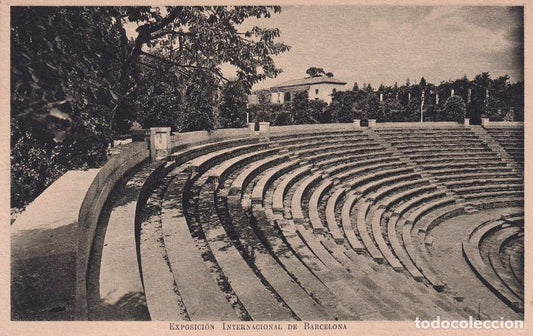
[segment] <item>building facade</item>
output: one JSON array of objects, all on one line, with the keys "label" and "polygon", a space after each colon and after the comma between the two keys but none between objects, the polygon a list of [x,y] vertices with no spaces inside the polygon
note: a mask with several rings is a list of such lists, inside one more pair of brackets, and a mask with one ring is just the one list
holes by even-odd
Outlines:
[{"label": "building facade", "polygon": [[319,76],[317,77],[310,77],[286,82],[270,88],[271,98],[271,102],[281,104],[292,101],[297,92],[307,91],[310,100],[322,100],[328,104],[330,104],[332,100],[332,94],[338,91],[344,91],[345,89],[346,82],[325,76]]}]

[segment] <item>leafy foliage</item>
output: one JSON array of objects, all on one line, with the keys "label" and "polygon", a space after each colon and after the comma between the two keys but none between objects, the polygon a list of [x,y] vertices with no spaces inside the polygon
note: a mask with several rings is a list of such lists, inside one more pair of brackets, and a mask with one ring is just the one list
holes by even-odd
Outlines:
[{"label": "leafy foliage", "polygon": [[358,102],[357,100],[356,106],[355,104],[356,109],[363,111],[363,112],[366,117],[365,119],[377,119],[378,115],[379,103],[379,99],[376,95],[372,94],[365,94],[360,96],[362,97]]},{"label": "leafy foliage", "polygon": [[[290,49],[287,45],[277,42],[280,33],[279,29],[254,26],[246,31],[237,31],[246,18],[267,18],[280,11],[280,7],[250,6],[213,6],[179,7],[12,7],[11,47],[12,165],[12,205],[18,206],[30,201],[65,170],[76,168],[97,166],[105,161],[107,149],[115,134],[127,132],[135,120],[144,127],[157,126],[171,126],[179,131],[210,130],[216,126],[216,116],[219,100],[218,92],[223,82],[227,82],[221,71],[221,65],[227,63],[236,67],[236,77],[246,92],[258,81],[278,75],[281,71],[275,65],[272,57]],[[129,22],[137,24],[137,37],[128,42],[124,25]]]},{"label": "leafy foliage", "polygon": [[378,112],[378,116],[377,120],[380,121],[395,121],[393,122],[405,121],[406,113],[405,109],[398,100],[392,98],[388,98],[383,101],[380,105]]},{"label": "leafy foliage", "polygon": [[67,169],[96,166],[105,160],[107,145],[112,138],[111,124],[116,105],[118,88],[121,84],[121,58],[127,50],[128,46],[121,36],[122,26],[113,19],[113,8],[89,8],[12,7],[11,48],[11,112],[12,206],[20,206],[32,199]]},{"label": "leafy foliage", "polygon": [[358,93],[351,91],[338,91],[332,94],[332,101],[327,109],[332,121],[339,122],[353,122],[354,116],[355,103],[358,96]]},{"label": "leafy foliage", "polygon": [[220,127],[224,128],[243,127],[246,123],[246,115],[247,93],[242,85],[239,81],[233,81],[225,84],[222,89],[221,96],[220,111],[218,120]]},{"label": "leafy foliage", "polygon": [[415,97],[410,100],[405,109],[405,113],[403,119],[403,121],[411,122],[420,120],[420,111],[421,101],[419,98]]},{"label": "leafy foliage", "polygon": [[506,115],[505,111],[507,107],[502,100],[496,97],[491,96],[487,98],[487,100],[484,113],[490,120],[497,121],[503,121]]},{"label": "leafy foliage", "polygon": [[307,91],[303,91],[295,94],[293,101],[291,105],[292,119],[292,124],[305,124],[316,123],[318,122],[312,114],[310,107],[310,102],[308,99],[308,95]]},{"label": "leafy foliage", "polygon": [[311,67],[306,70],[306,74],[310,76],[311,77],[317,77],[322,75],[326,75],[326,73],[323,68],[313,67]]},{"label": "leafy foliage", "polygon": [[466,110],[466,106],[463,99],[458,96],[453,96],[448,98],[445,104],[444,109],[444,119],[448,121],[456,121],[460,122],[465,118]]}]

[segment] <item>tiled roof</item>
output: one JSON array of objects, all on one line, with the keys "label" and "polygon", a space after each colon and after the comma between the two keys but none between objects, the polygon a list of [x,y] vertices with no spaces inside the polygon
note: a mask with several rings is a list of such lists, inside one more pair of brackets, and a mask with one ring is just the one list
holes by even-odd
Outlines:
[{"label": "tiled roof", "polygon": [[285,82],[272,87],[272,89],[289,87],[316,84],[320,84],[324,83],[333,84],[344,85],[347,83],[334,78],[330,78],[326,76],[318,76],[316,77],[307,77],[302,79],[298,79]]}]

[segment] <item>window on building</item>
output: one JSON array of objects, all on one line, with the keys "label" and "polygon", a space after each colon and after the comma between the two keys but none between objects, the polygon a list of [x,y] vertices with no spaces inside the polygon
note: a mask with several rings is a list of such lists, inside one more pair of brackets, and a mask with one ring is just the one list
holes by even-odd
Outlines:
[{"label": "window on building", "polygon": [[284,101],[286,102],[290,102],[291,100],[291,96],[290,92],[285,92],[284,95]]},{"label": "window on building", "polygon": [[315,89],[315,94],[318,94],[319,93],[319,89]]},{"label": "window on building", "polygon": [[332,90],[332,94],[335,94],[337,91],[334,87]]}]

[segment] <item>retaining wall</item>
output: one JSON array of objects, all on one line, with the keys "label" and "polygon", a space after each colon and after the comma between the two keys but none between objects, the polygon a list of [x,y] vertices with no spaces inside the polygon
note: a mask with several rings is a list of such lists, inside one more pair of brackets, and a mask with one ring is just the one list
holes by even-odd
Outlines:
[{"label": "retaining wall", "polygon": [[275,126],[270,126],[270,131],[271,135],[283,133],[313,133],[319,131],[323,132],[334,131],[348,131],[356,129],[353,123],[331,123],[329,124],[317,124],[297,125]]},{"label": "retaining wall", "polygon": [[116,185],[124,176],[130,170],[149,159],[149,150],[146,142],[134,142],[125,146],[117,148],[118,153],[113,156],[100,170],[87,191],[86,195],[79,211],[78,224],[78,242],[76,264],[76,305],[75,318],[79,320],[87,320],[87,273],[90,254],[100,214],[108,198]]},{"label": "retaining wall", "polygon": [[464,127],[463,123],[453,122],[428,122],[380,122],[376,123],[376,128],[418,128],[422,127],[427,128],[438,128],[443,127],[441,128],[456,127]]},{"label": "retaining wall", "polygon": [[509,127],[524,127],[524,122],[518,121],[513,122],[507,121],[490,121],[488,125],[487,125],[483,127],[488,128],[494,127],[492,128]]},{"label": "retaining wall", "polygon": [[200,131],[181,133],[177,133],[172,136],[171,141],[171,145],[174,149],[182,147],[185,145],[189,145],[201,143],[206,142],[210,142],[221,139],[220,140],[228,138],[239,138],[252,136],[253,134],[250,129],[246,127],[247,128],[235,128],[221,129],[210,131]]}]

